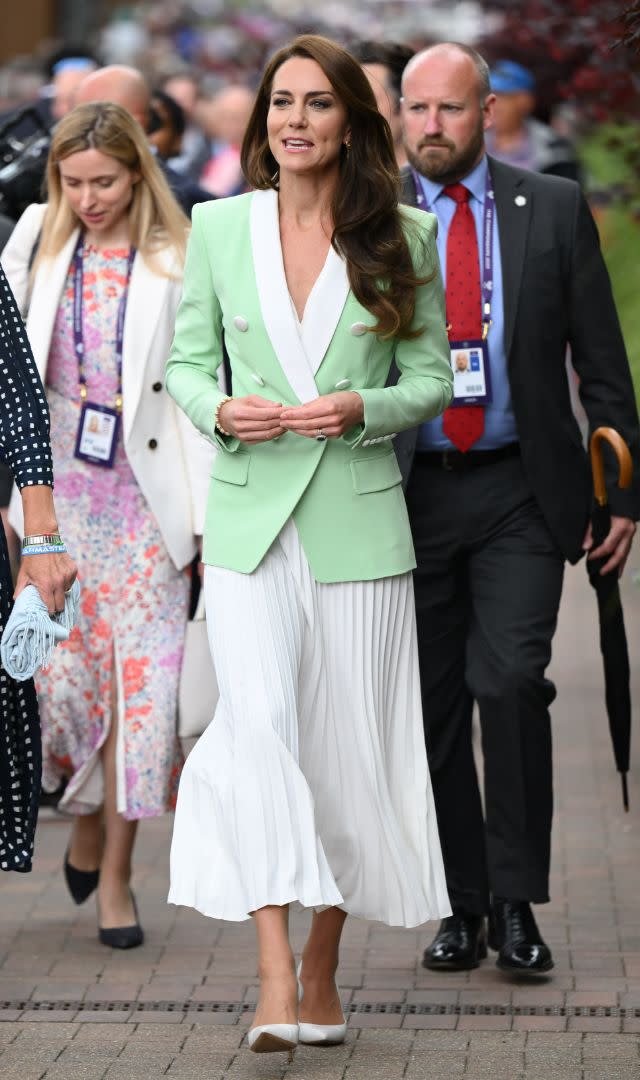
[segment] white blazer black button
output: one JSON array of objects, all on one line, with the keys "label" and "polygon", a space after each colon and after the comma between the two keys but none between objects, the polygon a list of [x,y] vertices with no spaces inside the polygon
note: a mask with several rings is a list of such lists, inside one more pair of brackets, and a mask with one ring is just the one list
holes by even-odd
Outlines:
[{"label": "white blazer black button", "polygon": [[163,386],[162,382],[158,381],[154,383],[152,387],[153,391],[158,392],[162,390]]},{"label": "white blazer black button", "polygon": [[157,439],[153,438],[148,441],[148,447],[149,449],[154,450],[157,448],[158,444]]}]

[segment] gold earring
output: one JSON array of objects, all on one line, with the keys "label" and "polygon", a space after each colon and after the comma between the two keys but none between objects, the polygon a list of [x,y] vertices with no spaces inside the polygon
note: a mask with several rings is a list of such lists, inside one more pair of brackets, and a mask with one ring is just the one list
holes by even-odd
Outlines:
[{"label": "gold earring", "polygon": [[345,140],[343,146],[344,144],[347,153],[349,153],[351,149],[351,142]]}]

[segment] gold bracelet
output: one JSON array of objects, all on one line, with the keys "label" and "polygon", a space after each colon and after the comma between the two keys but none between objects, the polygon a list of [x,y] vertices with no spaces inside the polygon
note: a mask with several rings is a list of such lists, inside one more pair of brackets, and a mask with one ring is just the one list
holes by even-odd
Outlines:
[{"label": "gold bracelet", "polygon": [[232,433],[226,430],[221,424],[219,418],[220,411],[223,405],[227,402],[234,399],[231,397],[225,397],[220,401],[216,407],[214,415],[214,429],[216,429],[222,434],[226,436],[231,436]]}]

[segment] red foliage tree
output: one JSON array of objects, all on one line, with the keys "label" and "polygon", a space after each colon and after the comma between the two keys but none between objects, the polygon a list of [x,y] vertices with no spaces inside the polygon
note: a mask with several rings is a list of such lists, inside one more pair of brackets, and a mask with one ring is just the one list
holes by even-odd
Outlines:
[{"label": "red foliage tree", "polygon": [[588,117],[597,121],[623,117],[638,119],[640,113],[640,0],[636,0],[630,5],[611,0],[522,0],[517,5],[510,0],[486,0],[486,8],[503,13],[504,22],[500,31],[480,43],[480,49],[490,62],[502,57],[516,60],[536,73],[538,88],[538,106],[541,117],[546,117],[552,105],[565,101],[575,102]]}]

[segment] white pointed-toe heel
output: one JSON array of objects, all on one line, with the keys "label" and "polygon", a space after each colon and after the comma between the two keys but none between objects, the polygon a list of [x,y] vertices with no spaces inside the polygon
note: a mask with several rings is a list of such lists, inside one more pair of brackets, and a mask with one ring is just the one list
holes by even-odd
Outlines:
[{"label": "white pointed-toe heel", "polygon": [[[299,1022],[299,1042],[306,1045],[327,1046],[339,1045],[345,1041],[347,1029],[347,1021],[343,1018],[343,1023],[332,1025],[322,1025],[304,1022]],[[298,991],[298,1001],[302,1002],[304,993],[301,981],[302,960],[297,967]]]},{"label": "white pointed-toe heel", "polygon": [[294,1024],[270,1024],[250,1028],[247,1034],[247,1038],[249,1049],[257,1053],[288,1052],[290,1061],[293,1057],[293,1053],[299,1043],[299,1026]]}]

